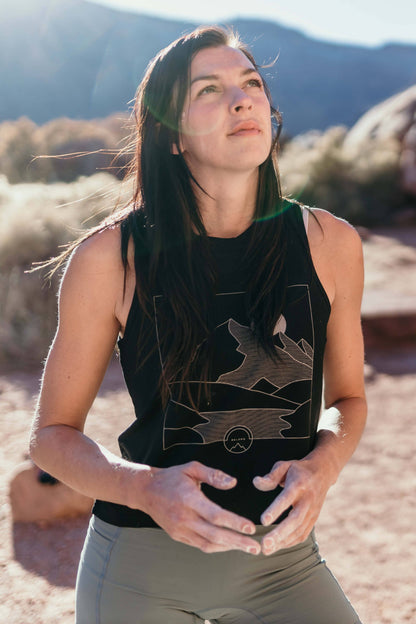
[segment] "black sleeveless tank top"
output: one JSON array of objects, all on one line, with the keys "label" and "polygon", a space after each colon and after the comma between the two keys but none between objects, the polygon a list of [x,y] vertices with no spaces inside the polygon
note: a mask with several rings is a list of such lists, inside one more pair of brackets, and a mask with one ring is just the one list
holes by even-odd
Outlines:
[{"label": "black sleeveless tank top", "polygon": [[[277,460],[301,459],[313,448],[321,409],[323,360],[330,306],[327,295],[314,269],[301,210],[297,203],[284,213],[288,226],[287,268],[288,274],[285,306],[275,328],[274,342],[280,357],[276,364],[259,345],[250,328],[244,305],[245,280],[240,261],[248,242],[251,227],[234,239],[209,238],[213,255],[219,267],[223,267],[215,297],[213,344],[213,359],[208,381],[210,388],[209,398],[195,410],[184,395],[176,402],[174,388],[167,406],[163,409],[157,386],[163,359],[158,343],[160,313],[164,296],[153,296],[153,320],[144,319],[135,293],[123,337],[119,341],[120,359],[126,384],[134,405],[136,418],[130,427],[119,436],[119,444],[122,455],[126,460],[163,468],[196,460],[208,466],[220,469],[237,478],[237,486],[225,492],[202,483],[202,491],[217,504],[260,525],[260,516],[281,490],[262,492],[255,488],[252,481],[255,476],[267,474]],[[140,527],[158,527],[154,520],[142,511],[103,501],[96,501],[92,512],[105,521],[119,526]],[[146,321],[157,345],[143,367],[137,370],[137,346],[138,328]],[[198,383],[198,379],[191,379],[191,386]]]}]

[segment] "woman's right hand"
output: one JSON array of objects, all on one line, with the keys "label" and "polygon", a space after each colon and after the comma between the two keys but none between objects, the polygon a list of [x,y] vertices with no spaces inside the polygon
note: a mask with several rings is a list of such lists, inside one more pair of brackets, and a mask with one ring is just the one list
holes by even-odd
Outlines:
[{"label": "woman's right hand", "polygon": [[[208,467],[197,461],[192,461],[186,464],[165,468],[151,468],[151,476],[148,480],[145,490],[140,497],[140,507],[173,539],[195,547],[206,553],[210,553],[237,549],[252,554],[259,554],[261,550],[260,543],[242,534],[254,534],[256,529],[254,523],[223,508],[209,500],[200,489],[201,482],[223,490],[230,489],[236,485],[236,479],[219,470]],[[135,507],[133,499],[131,506]]]}]

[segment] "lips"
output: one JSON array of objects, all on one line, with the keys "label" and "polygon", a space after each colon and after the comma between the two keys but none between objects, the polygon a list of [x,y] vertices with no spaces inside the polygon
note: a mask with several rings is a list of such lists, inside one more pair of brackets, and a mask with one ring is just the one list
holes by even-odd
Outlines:
[{"label": "lips", "polygon": [[256,122],[252,121],[246,121],[238,124],[233,128],[230,134],[232,136],[239,136],[254,134],[258,134],[260,131],[260,127]]}]

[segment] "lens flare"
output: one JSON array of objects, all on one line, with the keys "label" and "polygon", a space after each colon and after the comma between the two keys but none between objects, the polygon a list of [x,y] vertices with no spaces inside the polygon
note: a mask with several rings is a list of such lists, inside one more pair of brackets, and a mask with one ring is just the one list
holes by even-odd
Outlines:
[{"label": "lens flare", "polygon": [[291,208],[291,207],[294,202],[292,199],[282,198],[282,200],[277,203],[274,208],[269,214],[253,219],[257,222],[263,222],[268,221],[272,219],[281,215]]}]

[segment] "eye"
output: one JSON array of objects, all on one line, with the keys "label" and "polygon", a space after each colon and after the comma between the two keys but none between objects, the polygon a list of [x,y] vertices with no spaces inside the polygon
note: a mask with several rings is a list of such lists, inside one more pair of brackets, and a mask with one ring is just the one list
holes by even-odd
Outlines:
[{"label": "eye", "polygon": [[248,81],[247,86],[255,86],[253,87],[263,88],[263,84],[261,80],[257,78],[253,78]]},{"label": "eye", "polygon": [[217,87],[214,85],[207,85],[198,92],[198,96],[206,94],[213,93],[217,91]]}]

